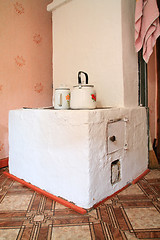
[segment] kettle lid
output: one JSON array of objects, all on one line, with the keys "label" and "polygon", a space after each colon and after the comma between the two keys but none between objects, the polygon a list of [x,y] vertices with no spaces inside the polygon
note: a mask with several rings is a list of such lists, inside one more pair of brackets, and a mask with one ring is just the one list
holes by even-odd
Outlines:
[{"label": "kettle lid", "polygon": [[90,88],[95,86],[93,85],[83,84],[79,84],[72,87],[76,87],[81,88],[85,87],[89,88],[90,86]]},{"label": "kettle lid", "polygon": [[59,87],[54,90],[70,90],[70,88],[66,87]]}]

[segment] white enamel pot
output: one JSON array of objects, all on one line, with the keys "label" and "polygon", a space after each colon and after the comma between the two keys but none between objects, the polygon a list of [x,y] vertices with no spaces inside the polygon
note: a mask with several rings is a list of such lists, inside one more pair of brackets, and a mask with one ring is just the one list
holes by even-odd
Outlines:
[{"label": "white enamel pot", "polygon": [[[78,85],[74,86],[73,87],[73,91],[72,89],[71,94],[70,105],[71,109],[95,109],[96,107],[96,92],[93,85],[89,85],[88,82],[88,77],[87,73],[80,71],[78,74]],[[85,78],[85,84],[82,84],[81,75],[82,74],[84,74]]]}]

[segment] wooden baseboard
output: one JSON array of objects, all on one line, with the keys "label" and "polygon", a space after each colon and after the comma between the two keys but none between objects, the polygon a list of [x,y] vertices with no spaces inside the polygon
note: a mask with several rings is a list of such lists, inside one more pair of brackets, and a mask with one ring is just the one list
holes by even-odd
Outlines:
[{"label": "wooden baseboard", "polygon": [[8,162],[9,158],[3,158],[5,159],[0,159],[0,168],[7,167],[8,166]]},{"label": "wooden baseboard", "polygon": [[159,168],[159,165],[158,160],[154,151],[155,150],[150,150],[149,153],[149,168],[151,169],[155,169]]}]

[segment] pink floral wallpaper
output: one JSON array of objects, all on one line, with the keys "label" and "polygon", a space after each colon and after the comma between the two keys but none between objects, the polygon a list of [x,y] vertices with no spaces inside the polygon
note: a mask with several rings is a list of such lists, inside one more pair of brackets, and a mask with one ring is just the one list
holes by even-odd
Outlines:
[{"label": "pink floral wallpaper", "polygon": [[1,18],[0,25],[0,89],[0,159],[7,158],[9,149],[8,144],[8,116],[9,110],[25,107],[44,107],[52,105],[52,50],[51,27],[51,13],[46,10],[48,4],[52,2],[52,0],[6,0],[0,2],[0,14]]}]

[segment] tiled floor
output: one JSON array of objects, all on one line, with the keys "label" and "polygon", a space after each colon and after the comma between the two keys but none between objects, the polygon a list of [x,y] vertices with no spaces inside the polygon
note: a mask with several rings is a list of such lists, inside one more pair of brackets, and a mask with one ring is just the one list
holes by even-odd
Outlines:
[{"label": "tiled floor", "polygon": [[136,184],[130,186],[111,199],[100,205],[97,209],[93,209],[84,215],[79,214],[70,209],[67,208],[25,187],[19,183],[12,180],[3,175],[3,171],[8,171],[8,169],[0,169],[0,240],[12,240],[16,239],[31,240],[69,240],[92,240],[96,239],[99,240],[103,239],[116,240],[126,239],[130,240],[139,239],[160,239],[160,170],[152,170],[142,179]]}]

